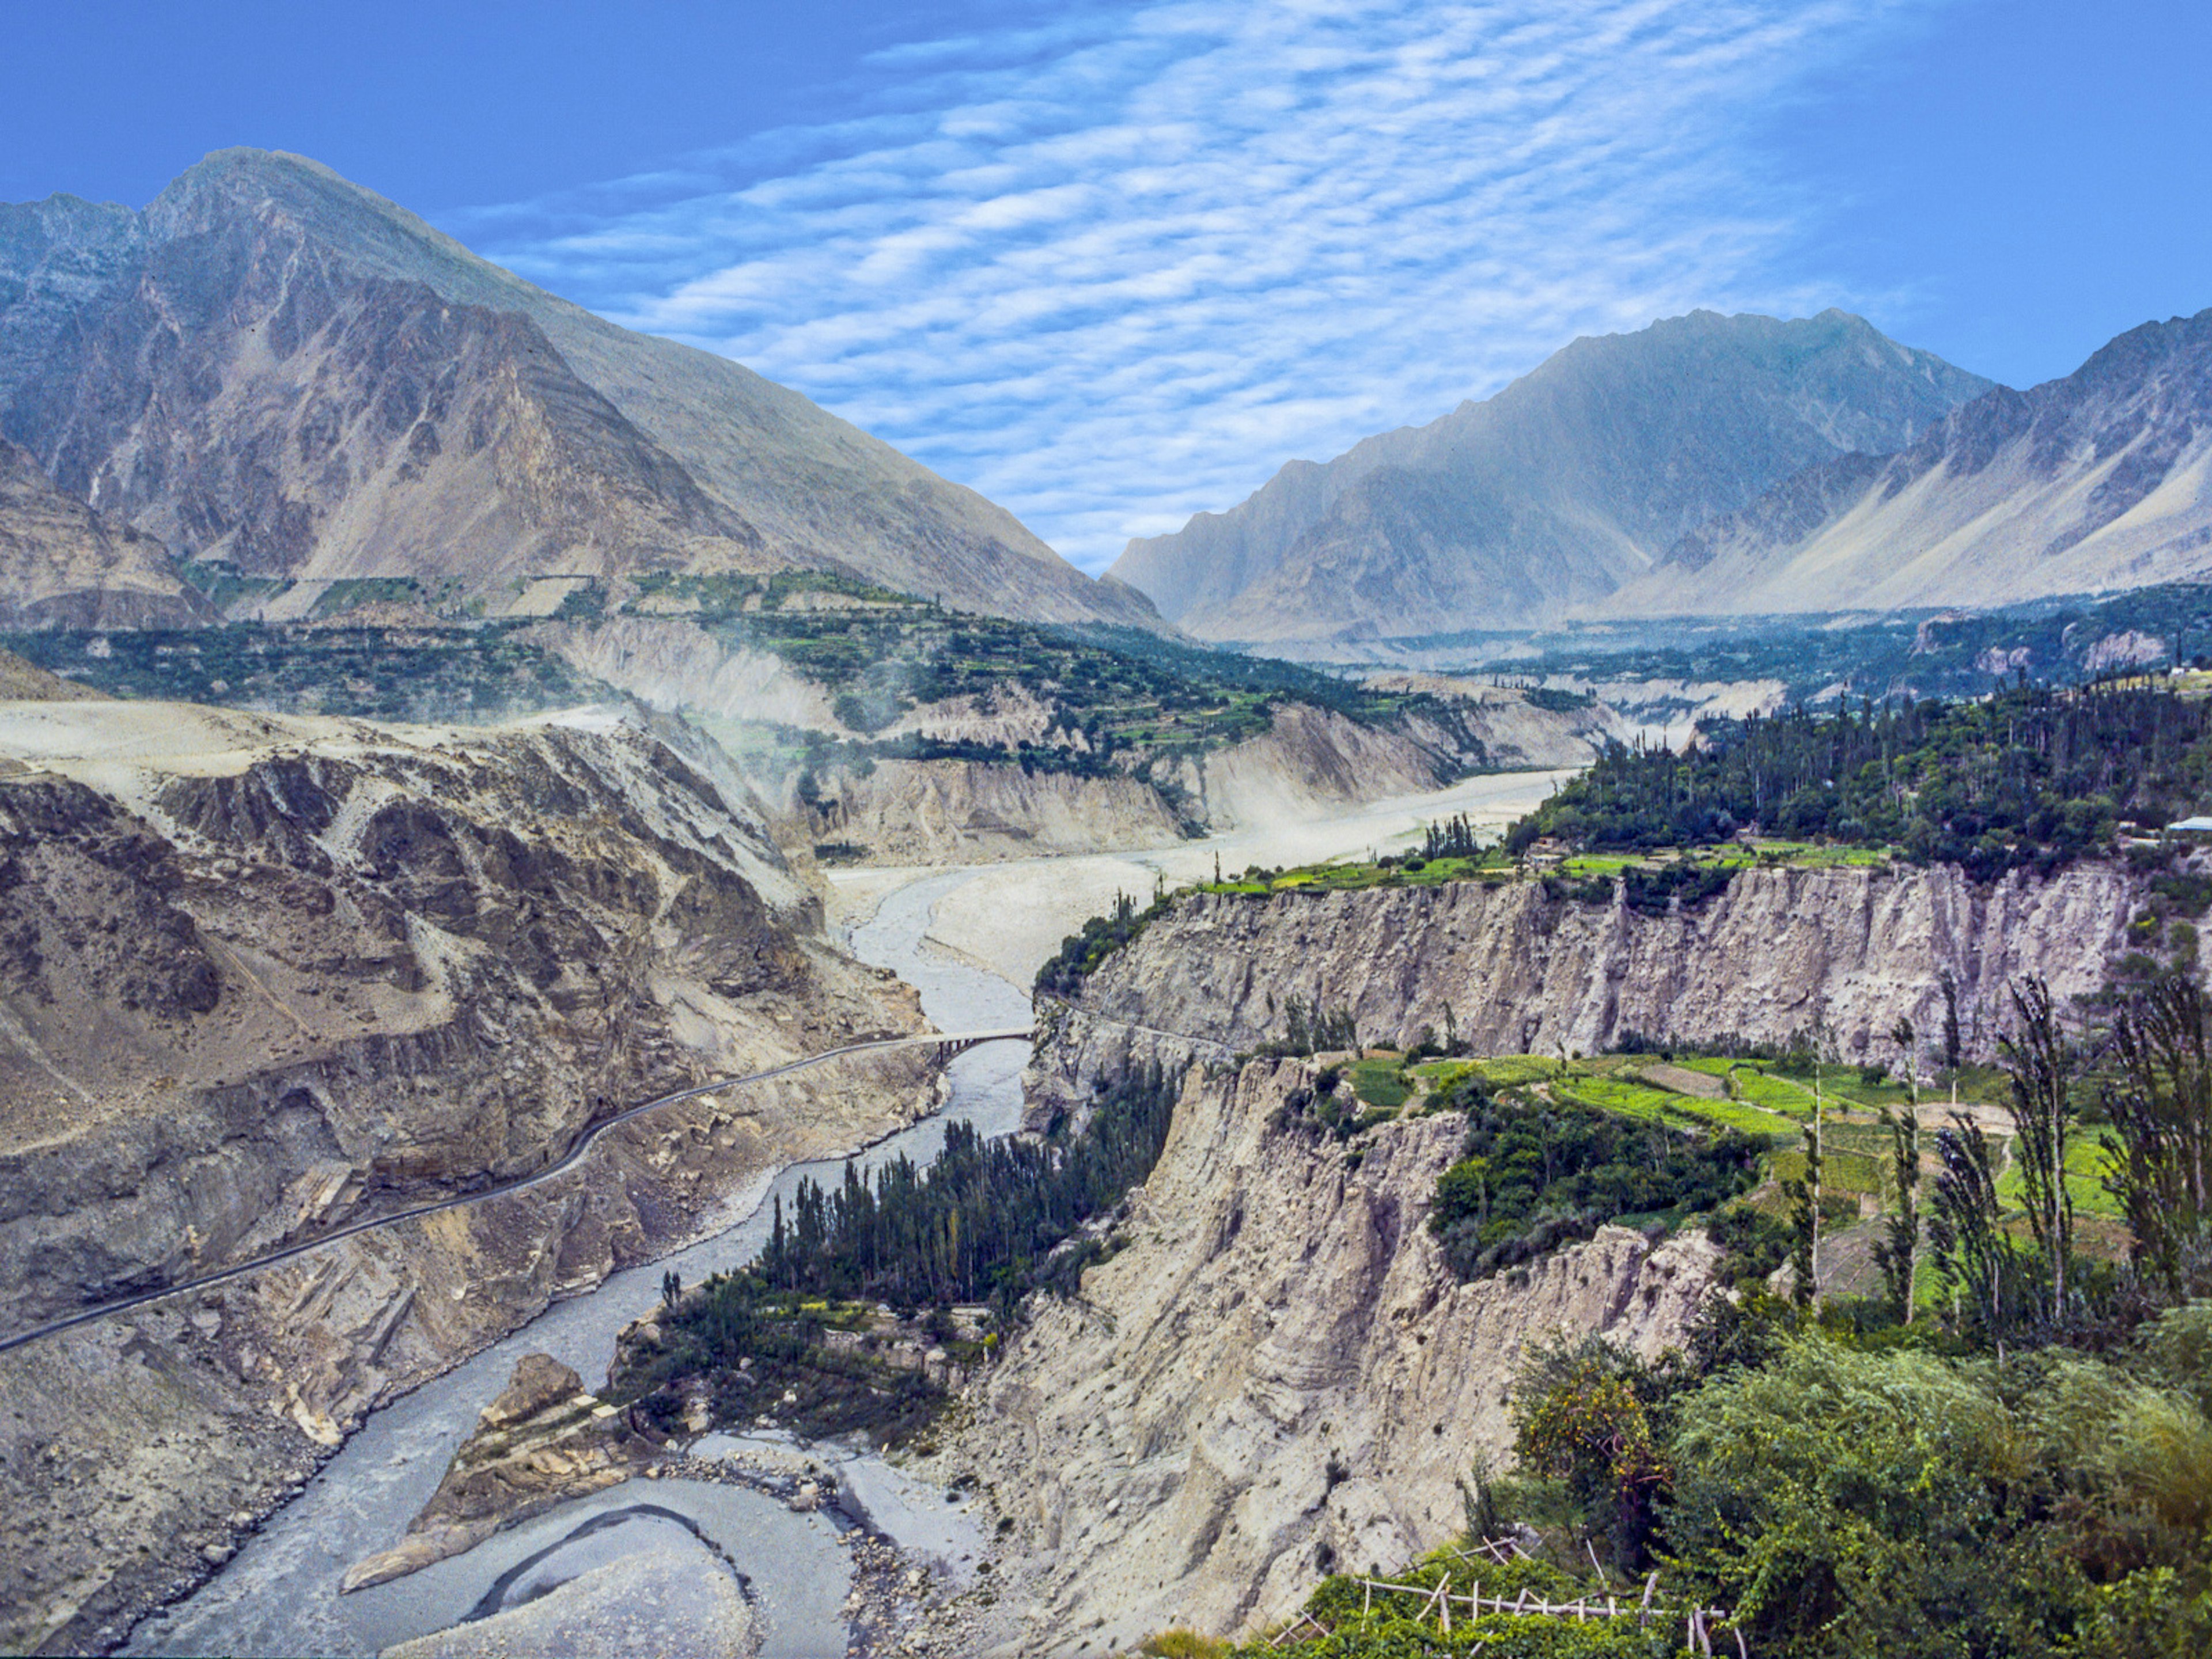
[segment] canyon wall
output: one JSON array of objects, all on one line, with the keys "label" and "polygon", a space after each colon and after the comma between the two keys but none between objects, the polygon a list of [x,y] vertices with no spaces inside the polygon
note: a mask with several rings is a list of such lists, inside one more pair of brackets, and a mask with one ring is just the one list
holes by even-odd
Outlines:
[{"label": "canyon wall", "polygon": [[1085,1273],[1079,1297],[1042,1302],[1003,1359],[969,1389],[960,1425],[930,1467],[940,1479],[972,1478],[1012,1528],[1013,1566],[974,1650],[1011,1656],[1121,1650],[1171,1625],[1222,1633],[1286,1616],[1328,1570],[1395,1569],[1464,1528],[1464,1496],[1474,1462],[1510,1450],[1507,1390],[1528,1342],[1598,1334],[1651,1357],[1677,1342],[1711,1285],[1715,1249],[1698,1232],[1659,1244],[1616,1227],[1508,1276],[1462,1285],[1443,1261],[1425,1225],[1437,1176],[1458,1155],[1464,1126],[1455,1114],[1383,1123],[1348,1144],[1281,1123],[1285,1095],[1312,1079],[1312,1061],[1261,1061],[1189,1071],[1162,1159],[1133,1200],[1121,1251]]},{"label": "canyon wall", "polygon": [[[1562,709],[1537,707],[1520,690],[1446,678],[1397,677],[1382,689],[1436,697],[1382,722],[1355,720],[1330,708],[1279,699],[1265,732],[1142,771],[1085,775],[1055,764],[1089,750],[1089,738],[1046,689],[1004,679],[988,690],[916,705],[872,735],[846,726],[836,714],[830,688],[803,676],[772,652],[726,641],[681,616],[624,615],[590,623],[546,623],[531,636],[580,672],[662,710],[687,712],[727,745],[769,811],[779,839],[794,850],[832,843],[855,850],[843,856],[884,866],[971,862],[1167,847],[1191,834],[1266,826],[1437,787],[1474,769],[1549,769],[1587,765],[1603,742],[1628,730],[1604,705]],[[1032,746],[1037,764],[1013,759],[875,759],[861,766],[835,763],[811,773],[813,799],[803,799],[793,729],[842,742],[867,738],[980,745],[1011,755]]]},{"label": "canyon wall", "polygon": [[[816,900],[786,868],[765,832],[664,742],[597,714],[460,732],[261,716],[172,704],[0,703],[0,1329],[15,1331],[118,1293],[186,1279],[350,1222],[488,1185],[556,1161],[596,1118],[675,1088],[921,1024],[910,992],[830,949]],[[537,1188],[368,1235],[152,1310],[96,1322],[0,1355],[0,1647],[94,1650],[118,1641],[131,1617],[227,1557],[234,1537],[374,1405],[509,1331],[556,1298],[696,1235],[725,1198],[791,1158],[818,1155],[884,1133],[929,1103],[933,1073],[912,1055],[857,1060],[672,1107],[610,1133],[576,1170]]]},{"label": "canyon wall", "polygon": [[1028,1074],[1033,1122],[1084,1105],[1097,1082],[1155,1062],[1184,1082],[1165,1152],[1116,1232],[1122,1247],[1084,1274],[1079,1297],[1048,1302],[968,1396],[969,1413],[933,1465],[943,1478],[972,1477],[1019,1540],[1006,1594],[977,1649],[1006,1655],[1115,1651],[1173,1625],[1224,1635],[1285,1618],[1328,1571],[1394,1569],[1462,1530],[1471,1468],[1510,1450],[1510,1384],[1529,1343],[1596,1334],[1651,1357],[1680,1340],[1713,1283],[1717,1249],[1695,1231],[1660,1243],[1618,1226],[1491,1280],[1460,1284],[1426,1231],[1437,1178],[1461,1152],[1464,1124],[1455,1113],[1388,1121],[1341,1143],[1282,1109],[1318,1061],[1237,1057],[1283,1034],[1288,1000],[1351,1009],[1369,1041],[1405,1042],[1452,1015],[1477,1053],[1599,1050],[1626,1032],[1780,1042],[1819,1026],[1847,1058],[1891,1058],[1887,1034],[1899,1016],[1941,1030],[1940,973],[1954,976],[1966,1047],[1987,1058],[2004,1025],[2006,986],[2023,973],[2043,975],[2061,999],[2094,988],[2140,895],[2127,875],[2096,866],[1977,888],[1954,870],[1899,868],[1751,871],[1700,906],[1656,914],[1552,896],[1533,880],[1263,897],[1188,896],[1094,973],[1077,1001],[1047,1011],[1049,1032]]},{"label": "canyon wall", "polygon": [[1289,1000],[1352,1012],[1364,1041],[1409,1045],[1426,1026],[1443,1035],[1448,1017],[1476,1054],[1601,1052],[1630,1032],[1686,1042],[1733,1038],[1775,1044],[1820,1030],[1845,1061],[1894,1060],[1888,1034],[1901,1017],[1932,1037],[1942,1029],[1942,975],[1954,977],[1966,1056],[1987,1060],[2009,1022],[2008,988],[2026,974],[2043,976],[2061,1001],[2097,989],[2140,896],[2136,879],[2110,866],[2077,865],[2047,880],[2019,872],[1982,887],[1953,867],[1750,869],[1701,905],[1647,915],[1625,904],[1547,897],[1542,883],[1523,880],[1264,896],[1192,895],[1101,966],[1074,1005],[1058,1012],[1063,1034],[1032,1075],[1041,1101],[1060,1105],[1088,1097],[1090,1078],[1159,1052],[1245,1053],[1285,1035]]}]

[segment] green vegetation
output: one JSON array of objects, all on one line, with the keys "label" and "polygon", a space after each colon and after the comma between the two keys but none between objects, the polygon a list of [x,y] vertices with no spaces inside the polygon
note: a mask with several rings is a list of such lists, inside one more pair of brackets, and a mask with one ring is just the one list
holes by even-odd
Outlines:
[{"label": "green vegetation", "polygon": [[[1597,1342],[1534,1352],[1512,1391],[1518,1467],[1509,1479],[1477,1474],[1469,1535],[1399,1573],[1329,1577],[1283,1632],[1225,1650],[1241,1659],[1408,1659],[1426,1654],[1672,1656],[1686,1651],[1686,1609],[1698,1608],[1712,1650],[1797,1659],[2099,1656],[2144,1659],[2203,1652],[2212,1642],[2212,1424],[2204,1358],[2212,1352],[2212,1304],[2168,1310],[2122,1344],[2096,1354],[2060,1348],[2005,1358],[1905,1346],[1753,1297],[1743,1307],[1714,1302],[1685,1348],[1651,1365]],[[1524,1595],[1565,1610],[1544,1616],[1495,1610]],[[1620,1609],[1623,1617],[1581,1619],[1575,1604]],[[1652,1619],[1634,1613],[1648,1573]],[[1439,1589],[1459,1601],[1440,1619]]]},{"label": "green vegetation", "polygon": [[1404,1106],[1412,1091],[1401,1060],[1394,1057],[1376,1057],[1355,1061],[1347,1068],[1352,1085],[1358,1098],[1367,1105],[1393,1112]]},{"label": "green vegetation", "polygon": [[1506,848],[1519,854],[1546,837],[1585,849],[1645,850],[1701,846],[1760,829],[1797,838],[1899,848],[1911,859],[1957,863],[1981,879],[2026,865],[2044,871],[2112,847],[2121,819],[2161,824],[2205,799],[2212,760],[2212,704],[2154,691],[2110,689],[2067,693],[2024,687],[1978,703],[1923,702],[1816,715],[1801,708],[1773,719],[1711,724],[1686,753],[1612,745],[1588,771],[1508,831]]},{"label": "green vegetation", "polygon": [[[632,612],[683,614],[726,646],[773,653],[799,674],[835,692],[838,720],[861,736],[826,757],[1018,759],[1030,768],[1097,776],[1127,773],[1164,780],[1173,763],[1267,732],[1277,704],[1290,700],[1326,708],[1362,723],[1389,722],[1419,711],[1433,728],[1453,734],[1469,770],[1482,765],[1480,747],[1462,727],[1455,704],[1421,695],[1373,693],[1357,683],[1292,664],[1180,643],[1136,629],[1054,627],[945,611],[933,603],[826,573],[785,571],[765,576],[652,574],[641,577]],[[874,735],[919,706],[967,697],[987,708],[1011,695],[1027,696],[1048,710],[1042,737],[1000,744],[872,742]]]},{"label": "green vegetation", "polygon": [[[1763,1287],[1767,1274],[1804,1250],[1810,1215],[1856,1215],[1858,1202],[1813,1204],[1803,1188],[1788,1216],[1731,1199],[1706,1219],[1738,1297],[1710,1300],[1682,1347],[1652,1364],[1595,1341],[1532,1352],[1511,1394],[1517,1467],[1508,1479],[1477,1471],[1468,1539],[1383,1583],[1519,1586],[1519,1573],[1539,1574],[1552,1602],[1614,1599],[1640,1581],[1672,1620],[1551,1619],[1544,1631],[1468,1605],[1444,1627],[1436,1595],[1419,1604],[1358,1575],[1328,1578],[1292,1626],[1236,1651],[1357,1659],[1452,1652],[1614,1654],[1675,1653],[1688,1607],[1703,1607],[1714,1644],[1783,1659],[1857,1659],[1857,1656],[2154,1656],[2212,1651],[2212,1019],[2194,980],[2174,973],[2118,989],[2109,1050],[2097,1066],[2037,982],[2017,986],[2001,1077],[2012,1135],[1998,1139],[1963,1116],[1933,1133],[1936,1176],[1923,1183],[1914,1104],[1872,1124],[1845,1117],[1822,1133],[1816,1176],[1831,1191],[1879,1195],[1890,1209],[1875,1254],[1884,1283],[1877,1297],[1778,1303]],[[1615,1122],[1651,1131],[1659,1090],[1628,1077],[1563,1066],[1513,1085],[1603,1099]],[[2122,1261],[2080,1249],[2072,1224],[2085,1176],[2130,1223]],[[1439,1184],[1439,1208],[1497,1201],[1498,1166],[1469,1159]],[[1810,1145],[1772,1156],[1769,1176],[1814,1180]],[[1693,1074],[1745,1078],[1744,1062],[1683,1054],[1670,1063]],[[1424,1074],[1478,1082],[1481,1066],[1448,1062]],[[2081,1123],[2086,1098],[2108,1125]]]},{"label": "green vegetation", "polygon": [[902,1156],[881,1166],[872,1186],[849,1160],[836,1188],[802,1181],[787,1219],[779,1194],[769,1242],[751,1265],[711,1278],[688,1295],[672,1280],[665,1285],[660,1339],[618,1361],[617,1395],[643,1402],[648,1418],[673,1422],[690,1396],[703,1394],[720,1421],[744,1422],[787,1391],[798,1398],[771,1411],[810,1435],[867,1431],[893,1441],[917,1434],[944,1404],[943,1383],[900,1359],[901,1318],[876,1312],[878,1303],[908,1312],[956,1363],[974,1364],[994,1341],[973,1322],[987,1302],[992,1325],[1014,1322],[1031,1292],[1067,1293],[1109,1247],[1093,1226],[1147,1178],[1164,1146],[1177,1089],[1156,1066],[1103,1089],[1080,1127],[1060,1123],[1042,1137],[982,1139],[970,1125],[948,1124],[943,1152],[926,1170]]},{"label": "green vegetation", "polygon": [[[1786,703],[1813,703],[1837,698],[1966,698],[2013,683],[2022,670],[2047,681],[2087,681],[2114,671],[2097,666],[2100,647],[2116,635],[2148,636],[2153,665],[2170,665],[2177,653],[2202,665],[2212,642],[2212,586],[2186,582],[2137,589],[2095,601],[2078,597],[1966,615],[1953,611],[1902,612],[1869,621],[1859,616],[1550,623],[1535,637],[1523,632],[1444,635],[1409,642],[1449,653],[1466,672],[1501,670],[1534,683],[1768,681],[1780,685]],[[1686,695],[1674,705],[1675,714],[1687,714],[1695,699]]]},{"label": "green vegetation", "polygon": [[618,694],[532,641],[522,625],[495,624],[477,628],[294,627],[243,623],[197,630],[60,631],[0,636],[9,647],[40,665],[112,696],[185,701],[284,713],[328,713],[417,723],[483,723],[554,707],[615,698]]},{"label": "green vegetation", "polygon": [[1133,940],[1152,921],[1166,913],[1172,902],[1164,892],[1157,892],[1152,903],[1140,912],[1129,895],[1117,894],[1113,909],[1107,915],[1088,918],[1076,934],[1066,936],[1056,953],[1040,967],[1032,987],[1035,995],[1073,998],[1079,993],[1085,981],[1110,955]]},{"label": "green vegetation", "polygon": [[821,1296],[878,1298],[905,1306],[995,1299],[1008,1309],[1040,1284],[1068,1282],[1078,1267],[1060,1249],[1080,1225],[1110,1209],[1148,1176],[1164,1142],[1176,1091],[1156,1067],[1123,1079],[1099,1095],[1083,1125],[1032,1140],[1010,1136],[984,1141],[969,1125],[948,1124],[943,1152],[925,1171],[902,1156],[880,1168],[872,1189],[848,1161],[842,1187],[827,1191],[811,1181],[801,1182],[788,1226],[778,1198],[771,1237],[753,1272],[772,1291]]},{"label": "green vegetation", "polygon": [[1750,1188],[1758,1180],[1760,1143],[1731,1129],[1684,1133],[1662,1121],[1661,1091],[1603,1079],[1577,1079],[1573,1089],[1599,1097],[1583,1099],[1567,1090],[1493,1091],[1477,1074],[1454,1082],[1436,1105],[1464,1113],[1468,1126],[1461,1158],[1440,1176],[1430,1224],[1451,1265],[1462,1278],[1484,1278],[1595,1232],[1599,1225],[1626,1217],[1682,1216],[1706,1210]]}]

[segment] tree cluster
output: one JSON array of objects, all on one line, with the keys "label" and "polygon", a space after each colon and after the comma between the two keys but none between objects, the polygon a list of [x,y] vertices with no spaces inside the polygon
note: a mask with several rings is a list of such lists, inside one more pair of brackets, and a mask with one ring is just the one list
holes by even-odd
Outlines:
[{"label": "tree cluster", "polygon": [[1072,999],[1079,994],[1085,981],[1107,957],[1134,940],[1150,923],[1167,912],[1171,901],[1163,890],[1140,911],[1130,896],[1118,893],[1109,914],[1087,919],[1077,933],[1065,937],[1056,953],[1040,967],[1032,988],[1036,995]]},{"label": "tree cluster", "polygon": [[2160,825],[2203,803],[2212,771],[2212,705],[2158,691],[2104,687],[2068,691],[2024,686],[1973,702],[1923,702],[1815,714],[1801,707],[1771,718],[1705,723],[1686,750],[1610,744],[1589,769],[1507,832],[1506,848],[1517,854],[1545,836],[1590,849],[1646,850],[1722,842],[1747,829],[1788,838],[1895,846],[1914,860],[1956,862],[1984,879],[2023,865],[2046,871],[2111,846],[2120,819]]},{"label": "tree cluster", "polygon": [[1731,1131],[1704,1135],[1624,1116],[1573,1101],[1545,1100],[1514,1092],[1494,1094],[1471,1075],[1456,1084],[1444,1103],[1465,1114],[1468,1127],[1461,1158],[1440,1176],[1429,1224],[1454,1270],[1464,1279],[1487,1277],[1568,1243],[1591,1237],[1599,1226],[1624,1216],[1683,1215],[1710,1210],[1756,1183],[1763,1146],[1751,1138]]},{"label": "tree cluster", "polygon": [[1084,1224],[1109,1210],[1148,1177],[1164,1142],[1177,1091],[1155,1066],[1130,1074],[1103,1091],[1080,1128],[1033,1140],[1012,1136],[985,1139],[969,1125],[949,1124],[943,1152],[926,1170],[902,1156],[880,1166],[872,1185],[848,1160],[841,1185],[829,1188],[803,1181],[787,1218],[778,1197],[769,1240],[752,1272],[766,1291],[842,1299],[877,1299],[907,1307],[994,1300],[1007,1307],[1056,1276],[1054,1255]]}]

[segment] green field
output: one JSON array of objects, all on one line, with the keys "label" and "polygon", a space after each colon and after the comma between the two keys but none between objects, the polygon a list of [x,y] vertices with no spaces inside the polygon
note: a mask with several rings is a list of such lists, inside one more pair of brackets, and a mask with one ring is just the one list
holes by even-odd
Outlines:
[{"label": "green field", "polygon": [[1393,1110],[1402,1107],[1412,1091],[1401,1074],[1401,1063],[1398,1060],[1376,1058],[1355,1061],[1346,1070],[1354,1091],[1362,1103],[1369,1106]]},{"label": "green field", "polygon": [[[1893,857],[1889,848],[1781,842],[1762,842],[1750,845],[1729,843],[1656,857],[1612,853],[1571,855],[1546,870],[1534,870],[1494,848],[1476,857],[1447,856],[1424,860],[1416,853],[1276,869],[1253,868],[1198,887],[1206,892],[1255,896],[1291,891],[1334,892],[1384,887],[1431,887],[1476,879],[1492,885],[1539,873],[1576,884],[1618,880],[1631,872],[1663,872],[1678,868],[1735,871],[1760,867],[1882,866]],[[1603,902],[1601,890],[1585,895],[1590,902]]]},{"label": "green field", "polygon": [[[2100,1133],[2094,1129],[2076,1125],[2070,1133],[2068,1147],[2066,1188],[2076,1215],[2116,1220],[2121,1218],[2120,1207],[2102,1183],[2108,1160]],[[2020,1207],[2025,1201],[2024,1182],[2018,1160],[2008,1143],[2005,1164],[1997,1182],[1998,1200],[2008,1207]]]}]

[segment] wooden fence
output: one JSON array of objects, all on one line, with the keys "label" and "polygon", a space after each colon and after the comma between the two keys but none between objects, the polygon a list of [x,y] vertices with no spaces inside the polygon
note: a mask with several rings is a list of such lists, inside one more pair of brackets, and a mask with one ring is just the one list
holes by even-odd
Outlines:
[{"label": "wooden fence", "polygon": [[[1463,1594],[1453,1594],[1454,1574],[1448,1570],[1433,1588],[1397,1584],[1362,1577],[1353,1580],[1363,1587],[1362,1618],[1371,1613],[1376,1593],[1421,1597],[1416,1617],[1425,1621],[1433,1613],[1441,1635],[1450,1633],[1455,1607],[1464,1607],[1470,1619],[1484,1614],[1534,1615],[1578,1619],[1632,1617],[1644,1626],[1655,1619],[1683,1620],[1685,1645],[1703,1656],[1713,1654],[1711,1630],[1723,1627],[1733,1637],[1740,1659],[1749,1659],[1747,1644],[1725,1610],[1697,1607],[1669,1608],[1653,1605],[1658,1575],[1655,1571],[1646,1581],[1640,1601],[1624,1607],[1613,1594],[1556,1603],[1524,1589],[1512,1600],[1483,1595],[1480,1577],[1470,1574],[1468,1589]],[[1462,1561],[1484,1554],[1500,1565],[1527,1553],[1510,1540],[1500,1540],[1455,1552]],[[1310,1626],[1316,1636],[1326,1637],[1332,1630],[1314,1614],[1307,1613],[1276,1635],[1270,1645],[1282,1646]]]}]

